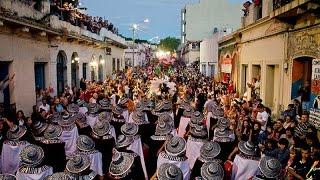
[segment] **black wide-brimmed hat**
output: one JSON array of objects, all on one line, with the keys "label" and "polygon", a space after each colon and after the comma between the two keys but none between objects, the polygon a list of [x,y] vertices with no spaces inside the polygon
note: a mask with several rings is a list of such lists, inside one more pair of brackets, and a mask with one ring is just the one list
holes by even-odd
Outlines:
[{"label": "black wide-brimmed hat", "polygon": [[76,115],[71,116],[69,113],[65,113],[67,114],[64,114],[60,120],[59,119],[58,124],[62,127],[70,127],[74,125],[75,123],[75,118],[72,118]]},{"label": "black wide-brimmed hat", "polygon": [[44,152],[42,148],[38,146],[31,144],[23,148],[19,155],[20,155],[21,164],[22,164],[28,167],[35,167],[41,164],[43,160],[44,156]]},{"label": "black wide-brimmed hat", "polygon": [[159,121],[162,121],[167,123],[171,125],[175,124],[174,123],[174,120],[173,119],[169,113],[163,113],[159,116],[158,120],[159,118]]},{"label": "black wide-brimmed hat", "polygon": [[168,101],[169,100],[164,100],[163,103],[163,110],[168,111],[172,110],[172,102]]},{"label": "black wide-brimmed hat", "polygon": [[112,111],[113,114],[117,115],[121,115],[123,113],[124,109],[119,106],[116,106]]},{"label": "black wide-brimmed hat", "polygon": [[126,123],[121,126],[121,130],[122,134],[123,134],[127,136],[134,136],[138,133],[139,127],[139,126],[133,123]]},{"label": "black wide-brimmed hat", "polygon": [[75,114],[79,112],[79,105],[75,104],[69,104],[67,107],[67,111],[70,113]]},{"label": "black wide-brimmed hat", "polygon": [[74,156],[67,162],[66,167],[67,171],[74,174],[78,174],[86,170],[90,167],[90,159],[87,155],[79,153]]},{"label": "black wide-brimmed hat", "polygon": [[107,99],[105,98],[99,101],[100,107],[100,109],[105,110],[110,110],[111,111],[112,110],[112,106],[110,101]]},{"label": "black wide-brimmed hat", "polygon": [[37,136],[38,135],[44,132],[48,126],[48,124],[46,123],[44,123],[40,121],[36,121],[34,124],[34,128],[36,132]]},{"label": "black wide-brimmed hat", "polygon": [[223,168],[219,163],[215,162],[207,162],[203,164],[201,168],[201,177],[205,180],[223,180],[224,178],[224,172]]},{"label": "black wide-brimmed hat", "polygon": [[110,130],[110,126],[111,127],[109,122],[107,121],[97,121],[94,125],[92,129],[92,131],[96,136],[101,137],[102,137],[108,134]]},{"label": "black wide-brimmed hat", "polygon": [[222,128],[224,129],[216,128],[214,134],[215,137],[220,138],[229,138],[230,140],[230,136],[233,132],[233,131],[226,129]]},{"label": "black wide-brimmed hat", "polygon": [[77,147],[80,151],[89,152],[93,150],[94,150],[95,146],[95,144],[93,140],[89,137],[85,135],[80,135],[77,139],[76,146],[77,144]]},{"label": "black wide-brimmed hat", "polygon": [[61,120],[62,116],[60,113],[56,112],[54,113],[53,113],[50,119],[50,122],[54,123],[55,124],[56,124]]},{"label": "black wide-brimmed hat", "polygon": [[93,114],[94,115],[98,113],[99,109],[98,104],[94,103],[89,103],[88,106],[88,112],[86,113],[91,114]]},{"label": "black wide-brimmed hat", "polygon": [[199,112],[200,111],[197,111],[193,112],[190,119],[190,123],[189,123],[191,127],[194,126],[198,125],[202,125],[203,123],[204,116],[203,113]]},{"label": "black wide-brimmed hat", "polygon": [[87,102],[81,99],[78,99],[77,101],[77,105],[81,106],[85,106],[86,103]]},{"label": "black wide-brimmed hat", "polygon": [[143,98],[141,102],[142,102],[144,109],[142,110],[147,111],[151,111],[154,107],[155,106],[152,100],[151,100],[147,98]]},{"label": "black wide-brimmed hat", "polygon": [[165,163],[161,165],[157,171],[157,179],[160,180],[183,180],[183,174],[180,168],[173,164]]},{"label": "black wide-brimmed hat", "polygon": [[276,178],[280,175],[281,167],[282,169],[281,164],[279,160],[275,158],[267,156],[263,157],[262,157],[259,163],[259,168],[261,172],[265,177],[270,178]]},{"label": "black wide-brimmed hat", "polygon": [[217,142],[209,141],[207,142],[201,147],[200,151],[200,155],[199,159],[204,162],[214,161],[215,158],[219,155],[221,151],[221,147],[220,146]]},{"label": "black wide-brimmed hat", "polygon": [[62,127],[57,125],[54,125],[50,124],[45,131],[44,134],[45,139],[58,139],[60,136],[62,132]]},{"label": "black wide-brimmed hat", "polygon": [[185,110],[185,109],[190,107],[191,106],[190,103],[191,105],[191,100],[184,98],[181,103],[180,106],[180,108]]},{"label": "black wide-brimmed hat", "polygon": [[151,139],[156,140],[167,140],[168,137],[171,137],[169,136],[173,128],[172,125],[169,124],[165,122],[161,121],[160,120],[157,124],[155,132],[155,134],[151,136]]},{"label": "black wide-brimmed hat", "polygon": [[194,112],[192,107],[191,106],[187,106],[184,108],[183,115],[183,116],[187,117],[191,117],[193,113]]},{"label": "black wide-brimmed hat", "polygon": [[134,142],[134,138],[133,136],[129,136],[121,135],[117,137],[116,148],[119,148],[126,147],[133,143]]},{"label": "black wide-brimmed hat", "polygon": [[229,119],[228,119],[224,117],[220,117],[218,120],[217,124],[218,128],[222,129],[227,128],[230,126],[230,122]]},{"label": "black wide-brimmed hat", "polygon": [[176,156],[183,155],[181,154],[185,153],[186,149],[186,143],[185,139],[181,137],[175,136],[174,138],[173,136],[170,140],[169,139],[165,145],[165,150],[168,155]]},{"label": "black wide-brimmed hat", "polygon": [[240,152],[247,156],[255,156],[259,155],[257,153],[257,147],[250,141],[241,141],[238,143],[238,147],[240,151]]},{"label": "black wide-brimmed hat", "polygon": [[143,124],[147,124],[149,123],[146,119],[145,113],[141,111],[134,111],[132,114],[132,120],[133,120],[135,124],[139,125]]},{"label": "black wide-brimmed hat", "polygon": [[135,158],[133,154],[129,153],[115,151],[114,155],[112,156],[112,160],[110,164],[109,171],[112,176],[120,179],[124,177],[130,172],[131,167],[132,167],[134,162],[134,158]]},{"label": "black wide-brimmed hat", "polygon": [[69,173],[65,172],[59,172],[55,173],[45,178],[45,180],[77,180],[77,177]]},{"label": "black wide-brimmed hat", "polygon": [[16,180],[16,177],[14,175],[10,174],[0,174],[0,180]]},{"label": "black wide-brimmed hat", "polygon": [[118,104],[123,107],[129,100],[127,97],[123,97],[120,99]]},{"label": "black wide-brimmed hat", "polygon": [[159,112],[162,111],[164,106],[163,101],[159,101],[161,102],[156,103],[155,107],[153,111],[155,112]]},{"label": "black wide-brimmed hat", "polygon": [[85,127],[88,126],[87,122],[87,118],[85,114],[81,113],[78,113],[76,114],[70,118],[74,118],[76,123],[80,124]]},{"label": "black wide-brimmed hat", "polygon": [[98,118],[99,121],[106,121],[110,122],[112,120],[113,116],[111,112],[105,112],[107,111],[99,113],[99,117]]},{"label": "black wide-brimmed hat", "polygon": [[9,130],[7,133],[7,138],[10,140],[14,141],[18,140],[23,137],[26,133],[27,131],[26,127],[23,126],[13,125]]},{"label": "black wide-brimmed hat", "polygon": [[223,109],[222,109],[218,106],[216,107],[212,107],[212,110],[211,111],[214,117],[224,117],[224,113]]},{"label": "black wide-brimmed hat", "polygon": [[135,107],[135,111],[144,111],[145,107],[143,103],[142,102],[138,102]]},{"label": "black wide-brimmed hat", "polygon": [[191,127],[190,132],[190,133],[192,137],[204,139],[208,138],[208,133],[206,127],[202,125],[198,126],[200,125],[198,125]]}]

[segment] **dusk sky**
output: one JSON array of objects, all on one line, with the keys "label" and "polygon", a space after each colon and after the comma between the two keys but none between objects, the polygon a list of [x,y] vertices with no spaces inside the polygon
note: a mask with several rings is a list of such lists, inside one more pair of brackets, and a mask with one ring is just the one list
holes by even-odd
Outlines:
[{"label": "dusk sky", "polygon": [[[180,37],[180,12],[181,8],[190,3],[196,3],[200,0],[81,0],[83,6],[88,8],[87,13],[94,16],[99,16],[104,17],[112,22],[115,26],[119,28],[120,33],[127,37],[132,37],[132,31],[130,30],[130,26],[135,23],[140,23],[146,18],[150,20],[150,22],[145,24],[141,24],[140,29],[144,30],[137,32],[137,38],[146,39],[148,40],[156,36],[163,38],[170,36]],[[232,1],[243,1],[241,0],[229,0]]]}]

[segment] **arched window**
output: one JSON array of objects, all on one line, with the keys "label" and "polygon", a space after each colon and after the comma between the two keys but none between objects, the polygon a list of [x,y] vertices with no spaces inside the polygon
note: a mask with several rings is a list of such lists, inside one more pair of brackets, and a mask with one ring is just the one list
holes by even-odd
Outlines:
[{"label": "arched window", "polygon": [[56,67],[57,73],[57,94],[59,95],[64,92],[64,89],[67,84],[67,57],[65,52],[60,50],[57,56],[57,63]]}]

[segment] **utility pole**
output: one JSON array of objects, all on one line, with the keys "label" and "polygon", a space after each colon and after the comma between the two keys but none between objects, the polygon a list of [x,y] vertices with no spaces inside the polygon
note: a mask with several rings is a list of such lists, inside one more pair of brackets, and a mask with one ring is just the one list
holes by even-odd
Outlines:
[{"label": "utility pole", "polygon": [[136,27],[134,24],[132,30],[133,28],[133,44],[132,48],[133,54],[133,66],[134,68],[135,60],[135,35]]}]

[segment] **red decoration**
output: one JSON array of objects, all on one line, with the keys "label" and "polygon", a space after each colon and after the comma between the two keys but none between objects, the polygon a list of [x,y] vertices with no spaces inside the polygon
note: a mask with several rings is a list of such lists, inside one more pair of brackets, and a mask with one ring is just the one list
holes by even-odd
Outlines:
[{"label": "red decoration", "polygon": [[253,2],[255,6],[259,6],[261,4],[261,0],[253,0]]}]

